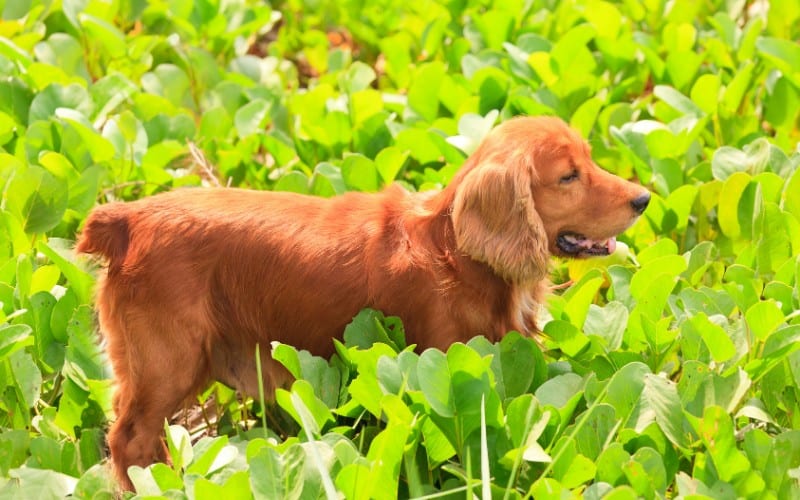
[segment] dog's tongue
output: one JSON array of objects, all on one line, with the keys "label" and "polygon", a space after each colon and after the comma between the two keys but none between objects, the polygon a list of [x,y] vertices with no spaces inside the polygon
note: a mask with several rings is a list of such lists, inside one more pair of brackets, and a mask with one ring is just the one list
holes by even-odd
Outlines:
[{"label": "dog's tongue", "polygon": [[616,239],[615,237],[611,237],[608,241],[607,239],[606,245],[609,254],[613,254],[615,252],[616,246]]}]

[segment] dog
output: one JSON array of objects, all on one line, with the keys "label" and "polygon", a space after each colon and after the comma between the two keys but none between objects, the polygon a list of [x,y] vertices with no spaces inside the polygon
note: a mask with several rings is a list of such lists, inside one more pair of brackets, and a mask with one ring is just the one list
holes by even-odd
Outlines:
[{"label": "dog", "polygon": [[130,465],[144,466],[167,459],[161,438],[164,420],[215,379],[249,394],[257,394],[255,346],[260,344],[263,381],[268,393],[290,381],[288,373],[270,358],[267,347],[276,340],[324,357],[333,354],[333,341],[360,310],[369,307],[403,319],[409,344],[442,349],[480,334],[495,342],[512,329],[530,335],[538,333],[535,317],[548,287],[549,256],[583,257],[613,253],[617,235],[629,227],[646,208],[651,196],[645,188],[604,171],[592,161],[588,144],[561,120],[548,117],[520,117],[506,121],[491,131],[443,191],[414,194],[395,184],[374,195],[354,192],[327,199],[305,195],[226,188],[183,189],[127,203],[111,203],[96,207],[86,220],[76,251],[101,256],[107,264],[97,292],[98,321],[106,341],[116,383],[114,403],[116,418],[107,437],[116,474],[125,489],[133,487],[126,473]]}]

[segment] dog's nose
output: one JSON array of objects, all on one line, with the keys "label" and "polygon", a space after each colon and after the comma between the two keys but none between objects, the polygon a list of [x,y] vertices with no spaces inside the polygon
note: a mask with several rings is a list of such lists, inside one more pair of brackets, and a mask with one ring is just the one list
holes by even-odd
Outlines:
[{"label": "dog's nose", "polygon": [[649,192],[648,192],[636,198],[630,202],[632,209],[638,214],[642,214],[648,206],[651,196]]}]

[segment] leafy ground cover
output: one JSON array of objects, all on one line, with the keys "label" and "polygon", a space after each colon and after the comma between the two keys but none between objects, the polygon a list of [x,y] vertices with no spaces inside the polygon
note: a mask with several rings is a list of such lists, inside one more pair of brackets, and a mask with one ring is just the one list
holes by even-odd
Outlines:
[{"label": "leafy ground cover", "polygon": [[456,497],[615,498],[799,498],[800,476],[800,170],[800,7],[795,0],[754,1],[426,0],[204,1],[0,0],[0,186],[0,495],[18,498],[82,497],[111,498],[114,485],[105,466],[104,431],[111,414],[109,370],[93,326],[92,273],[70,250],[76,231],[95,202],[140,197],[185,185],[228,184],[332,196],[348,190],[374,191],[395,180],[417,190],[443,187],[494,122],[519,114],[562,116],[592,142],[595,159],[606,169],[649,186],[655,197],[642,219],[621,238],[618,253],[602,260],[554,263],[554,282],[571,284],[548,303],[549,320],[540,344],[512,333],[496,346],[481,338],[440,351],[415,352],[405,345],[399,321],[368,310],[353,321],[332,360],[317,359],[287,346],[265,346],[299,379],[265,408],[216,385],[200,397],[206,412],[167,427],[172,463],[133,471],[140,494],[176,498]]}]

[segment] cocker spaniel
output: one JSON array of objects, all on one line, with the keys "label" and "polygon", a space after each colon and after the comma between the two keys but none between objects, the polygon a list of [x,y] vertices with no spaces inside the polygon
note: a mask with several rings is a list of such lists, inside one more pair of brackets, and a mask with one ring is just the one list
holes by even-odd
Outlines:
[{"label": "cocker spaniel", "polygon": [[374,308],[403,319],[409,344],[446,349],[449,345],[481,334],[494,342],[511,330],[532,334],[538,331],[534,316],[546,290],[549,255],[580,257],[613,253],[617,235],[631,225],[649,204],[649,191],[600,169],[592,160],[587,143],[559,119],[523,117],[509,120],[494,129],[441,192],[412,193],[395,184],[376,194],[349,193],[329,199],[295,194],[223,188],[178,190],[129,203],[112,203],[97,207],[88,217],[76,250],[104,257],[108,269],[98,288],[97,303],[101,331],[106,338],[116,384],[114,406],[117,416],[108,437],[116,473],[124,487],[132,487],[126,472],[130,465],[144,466],[166,458],[161,438],[164,419],[215,379],[249,394],[257,394],[255,346],[260,343],[265,386],[269,390],[287,383],[288,373],[270,358],[268,346],[275,340],[327,357],[333,352],[333,340],[362,308]]}]

